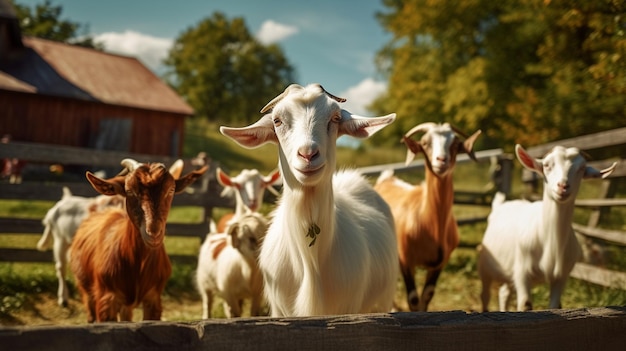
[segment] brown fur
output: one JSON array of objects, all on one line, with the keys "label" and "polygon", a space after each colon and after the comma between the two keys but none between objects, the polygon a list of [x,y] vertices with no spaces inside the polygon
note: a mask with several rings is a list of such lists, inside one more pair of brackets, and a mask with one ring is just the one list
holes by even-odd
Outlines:
[{"label": "brown fur", "polygon": [[[132,320],[133,309],[142,303],[144,320],[160,320],[162,311],[161,294],[171,273],[171,265],[163,244],[165,233],[165,226],[174,194],[181,191],[206,171],[206,167],[175,180],[162,164],[140,165],[125,176],[117,176],[108,180],[101,179],[88,172],[87,178],[95,189],[105,195],[121,195],[126,197],[126,210],[114,208],[98,213],[94,213],[79,226],[71,247],[71,267],[84,303],[87,309],[89,322],[115,321],[119,319],[125,321]],[[142,222],[146,225],[145,235],[141,233]]]}]

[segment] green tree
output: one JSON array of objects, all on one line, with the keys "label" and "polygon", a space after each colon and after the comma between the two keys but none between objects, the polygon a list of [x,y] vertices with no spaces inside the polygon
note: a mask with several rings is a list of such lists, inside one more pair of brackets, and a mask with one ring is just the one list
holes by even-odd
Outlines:
[{"label": "green tree", "polygon": [[505,0],[501,1],[479,0],[454,1],[448,0],[382,0],[388,11],[378,14],[379,21],[394,37],[379,53],[378,60],[380,70],[389,77],[389,91],[371,106],[375,111],[395,110],[399,116],[394,128],[387,128],[383,131],[396,137],[414,125],[424,121],[451,122],[468,131],[480,128],[484,131],[483,146],[503,146],[510,148],[516,142],[530,145],[622,126],[626,115],[626,3],[614,0]]},{"label": "green tree", "polygon": [[19,20],[22,33],[26,35],[32,36],[55,41],[71,43],[71,44],[103,50],[103,46],[99,43],[95,42],[91,36],[87,35],[88,27],[79,23],[67,20],[61,20],[62,10],[62,6],[53,6],[50,0],[45,0],[42,4],[38,4],[32,10],[30,7],[14,2],[14,6]]},{"label": "green tree", "polygon": [[228,19],[221,13],[217,12],[182,33],[176,40],[165,61],[167,69],[166,79],[190,104],[195,110],[197,115],[210,120],[248,122],[258,119],[261,108],[293,81],[293,69],[278,45],[263,45],[250,35],[243,18]]}]

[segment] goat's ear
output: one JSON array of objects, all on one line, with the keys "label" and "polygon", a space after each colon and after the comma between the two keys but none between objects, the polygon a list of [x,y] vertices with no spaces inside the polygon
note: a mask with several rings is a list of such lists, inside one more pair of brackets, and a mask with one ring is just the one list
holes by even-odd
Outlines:
[{"label": "goat's ear", "polygon": [[116,176],[110,179],[106,180],[98,177],[91,173],[92,172],[87,171],[85,176],[95,190],[101,194],[110,196],[118,194],[126,197],[125,188],[125,176]]},{"label": "goat's ear", "polygon": [[192,183],[201,176],[205,173],[208,168],[207,164],[201,168],[201,169],[193,171],[180,178],[175,180],[175,193],[179,193],[183,191],[186,187]]},{"label": "goat's ear", "polygon": [[364,117],[355,115],[345,110],[341,110],[341,119],[339,123],[339,136],[344,135],[349,135],[358,138],[366,138],[374,134],[378,131],[391,123],[395,120],[396,114],[394,113],[385,116],[377,117]]},{"label": "goat's ear", "polygon": [[250,126],[239,128],[234,128],[222,126],[220,128],[221,133],[236,142],[243,147],[248,148],[256,148],[268,142],[278,143],[278,140],[274,130],[274,126],[271,114],[267,114],[258,121]]},{"label": "goat's ear", "polygon": [[219,184],[225,187],[233,186],[232,182],[230,177],[218,167],[216,171],[216,177],[217,179]]},{"label": "goat's ear", "polygon": [[476,132],[466,139],[463,143],[459,144],[459,152],[462,153],[467,153],[468,155],[473,161],[478,162],[476,158],[473,150],[473,146],[476,140],[481,133],[481,130],[477,130]]},{"label": "goat's ear", "polygon": [[520,162],[523,166],[529,170],[537,173],[543,175],[543,166],[541,162],[529,155],[525,149],[520,145],[516,143],[515,152],[517,157]]},{"label": "goat's ear", "polygon": [[423,151],[422,147],[420,143],[412,139],[405,136],[403,136],[401,141],[407,146],[407,154],[405,162],[405,166],[409,164],[414,160],[415,156]]},{"label": "goat's ear", "polygon": [[169,173],[173,176],[174,179],[178,179],[180,176],[182,172],[184,166],[184,162],[182,159],[178,159],[173,163],[169,169]]},{"label": "goat's ear", "polygon": [[598,170],[590,166],[587,166],[584,173],[583,178],[587,179],[588,178],[601,178],[603,179],[607,177],[616,169],[617,163],[618,162],[614,162],[611,166],[602,170]]}]

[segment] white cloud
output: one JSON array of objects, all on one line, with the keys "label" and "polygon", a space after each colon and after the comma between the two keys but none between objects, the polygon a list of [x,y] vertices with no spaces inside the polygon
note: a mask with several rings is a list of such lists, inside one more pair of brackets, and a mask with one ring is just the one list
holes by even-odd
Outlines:
[{"label": "white cloud", "polygon": [[386,91],[387,85],[385,82],[377,81],[371,78],[366,78],[356,85],[349,88],[338,96],[348,99],[341,107],[355,114],[369,117],[370,113],[367,108],[377,97]]},{"label": "white cloud", "polygon": [[130,30],[127,30],[122,33],[114,32],[103,33],[95,36],[95,41],[103,43],[106,51],[136,57],[154,71],[158,71],[163,61],[168,55],[168,51],[174,43],[172,39],[155,37]]},{"label": "white cloud", "polygon": [[266,45],[271,44],[278,42],[298,33],[299,29],[295,26],[287,25],[276,22],[272,20],[266,20],[261,26],[256,36],[258,40],[262,43]]}]

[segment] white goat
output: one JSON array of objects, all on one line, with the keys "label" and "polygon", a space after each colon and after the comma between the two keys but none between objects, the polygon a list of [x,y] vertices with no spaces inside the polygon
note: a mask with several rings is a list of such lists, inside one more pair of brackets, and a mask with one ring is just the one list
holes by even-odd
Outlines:
[{"label": "white goat", "polygon": [[67,256],[68,250],[77,229],[82,222],[89,214],[100,211],[108,207],[115,206],[122,208],[124,205],[124,198],[120,196],[110,196],[100,195],[94,198],[89,197],[73,196],[69,188],[64,187],[62,197],[46,214],[42,221],[44,228],[43,234],[37,245],[37,249],[41,251],[46,251],[53,244],[53,255],[55,263],[55,268],[58,281],[58,304],[65,307],[68,303],[68,291],[65,279],[67,267]]},{"label": "white goat", "polygon": [[257,263],[259,247],[268,227],[267,221],[260,213],[253,212],[237,217],[236,221],[230,224],[224,233],[210,233],[200,248],[196,278],[197,286],[203,302],[203,319],[210,318],[214,293],[224,299],[224,311],[227,318],[240,317],[242,312],[242,302],[244,298],[251,298],[251,306],[250,315],[255,316],[259,315],[263,294],[263,279]]},{"label": "white goat", "polygon": [[504,312],[507,308],[511,288],[515,289],[517,296],[517,311],[532,310],[530,291],[533,285],[545,282],[550,284],[550,297],[549,308],[561,308],[560,298],[570,273],[581,254],[581,249],[571,226],[575,199],[583,178],[607,177],[615,169],[616,163],[606,169],[599,171],[587,165],[584,155],[576,148],[555,147],[541,159],[532,158],[520,145],[516,145],[516,156],[524,167],[542,176],[544,180],[543,199],[532,203],[525,200],[504,201],[504,197],[500,194],[494,198],[486,232],[479,250],[478,269],[482,284],[482,291],[481,295],[483,310],[487,312],[490,295],[491,283],[496,282],[502,284],[499,291],[499,309]]},{"label": "white goat", "polygon": [[395,120],[395,114],[373,118],[360,117],[341,109],[338,103],[346,101],[327,93],[318,83],[303,87],[293,84],[262,109],[260,113],[271,112],[252,125],[242,128],[221,127],[220,131],[244,147],[253,148],[270,141],[279,144],[279,167],[283,180],[283,194],[273,214],[273,220],[263,243],[259,260],[265,284],[265,293],[273,316],[302,316],[384,311],[391,309],[396,288],[398,265],[393,219],[389,207],[357,171],[344,171],[336,173],[336,137],[345,134],[360,137],[367,137]]},{"label": "white goat", "polygon": [[230,177],[219,168],[216,171],[216,177],[218,181],[224,188],[221,194],[222,197],[235,195],[235,212],[224,215],[220,220],[217,226],[218,232],[223,232],[230,222],[235,220],[246,213],[254,212],[258,212],[262,204],[265,190],[267,189],[277,196],[281,196],[271,185],[280,179],[280,173],[277,169],[264,177],[257,169],[244,169],[236,177]]},{"label": "white goat", "polygon": [[[453,186],[453,173],[458,153],[466,153],[474,160],[473,145],[481,130],[469,137],[447,123],[441,124],[426,122],[413,128],[402,138],[407,147],[407,165],[418,154],[423,153],[426,167],[424,183],[415,185],[409,184],[393,176],[393,172],[383,172],[378,179],[374,188],[390,205],[395,221],[401,273],[405,283],[408,305],[411,311],[425,311],[433,297],[439,276],[459,242],[458,228],[453,212],[454,191]],[[427,273],[421,299],[419,299],[414,276],[416,267],[426,268]],[[424,132],[419,141],[412,140],[411,136],[420,132]]]}]

